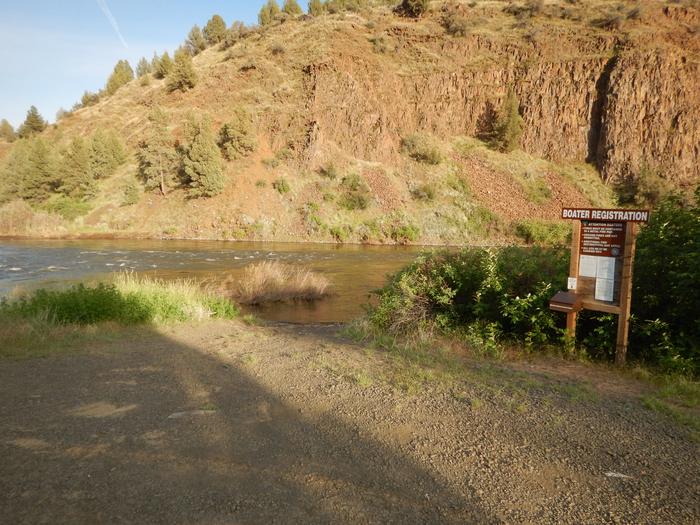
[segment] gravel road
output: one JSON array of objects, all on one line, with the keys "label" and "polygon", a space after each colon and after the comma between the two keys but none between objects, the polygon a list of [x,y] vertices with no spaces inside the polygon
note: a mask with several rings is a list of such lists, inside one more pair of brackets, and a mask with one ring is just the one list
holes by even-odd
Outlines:
[{"label": "gravel road", "polygon": [[628,523],[632,524],[693,523],[700,522],[699,446],[682,427],[642,406],[635,385],[609,372],[597,371],[593,378],[584,365],[474,363],[474,371],[455,383],[432,382],[418,391],[404,392],[379,379],[390,364],[382,354],[342,339],[337,326],[245,325],[234,321],[131,331],[72,353],[48,358],[0,362],[0,520],[4,523],[183,523],[221,524],[256,523]]}]

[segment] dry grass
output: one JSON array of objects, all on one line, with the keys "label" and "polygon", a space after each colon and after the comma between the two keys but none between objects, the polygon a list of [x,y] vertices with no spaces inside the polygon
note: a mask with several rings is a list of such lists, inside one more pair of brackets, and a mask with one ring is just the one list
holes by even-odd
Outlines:
[{"label": "dry grass", "polygon": [[224,283],[225,288],[232,289],[233,298],[240,304],[253,305],[272,302],[287,301],[308,301],[320,299],[327,295],[330,283],[326,277],[313,272],[307,268],[285,264],[275,261],[265,261],[247,266],[238,282],[230,282]]}]

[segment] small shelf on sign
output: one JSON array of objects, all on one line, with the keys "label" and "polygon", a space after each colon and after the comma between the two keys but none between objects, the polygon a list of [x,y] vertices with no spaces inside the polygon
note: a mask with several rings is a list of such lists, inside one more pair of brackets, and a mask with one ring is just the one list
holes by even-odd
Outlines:
[{"label": "small shelf on sign", "polygon": [[549,306],[551,310],[568,313],[573,312],[577,312],[581,310],[583,306],[582,301],[582,297],[572,292],[559,291],[550,300]]}]

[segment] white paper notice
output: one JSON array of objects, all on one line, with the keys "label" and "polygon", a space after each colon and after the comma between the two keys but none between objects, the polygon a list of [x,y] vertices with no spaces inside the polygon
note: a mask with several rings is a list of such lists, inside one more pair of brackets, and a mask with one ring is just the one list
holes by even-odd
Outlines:
[{"label": "white paper notice", "polygon": [[579,275],[582,277],[597,277],[597,264],[599,257],[595,256],[585,255],[581,255],[579,262]]},{"label": "white paper notice", "polygon": [[615,258],[611,257],[598,257],[597,271],[596,276],[597,279],[605,279],[614,281],[615,277],[615,272],[616,262]]},{"label": "white paper notice", "polygon": [[613,301],[614,293],[614,280],[612,279],[597,278],[595,284],[595,299],[601,301]]},{"label": "white paper notice", "polygon": [[568,287],[567,285],[568,290],[576,290],[577,288],[577,278],[573,277],[568,277],[568,282],[567,280]]}]

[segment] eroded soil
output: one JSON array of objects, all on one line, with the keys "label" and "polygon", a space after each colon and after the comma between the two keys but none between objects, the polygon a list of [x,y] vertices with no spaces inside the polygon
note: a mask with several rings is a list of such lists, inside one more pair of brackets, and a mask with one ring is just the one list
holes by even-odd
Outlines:
[{"label": "eroded soil", "polygon": [[0,513],[3,523],[697,523],[699,518],[698,447],[685,430],[641,405],[633,384],[612,388],[614,375],[582,381],[571,364],[559,375],[555,366],[478,364],[459,383],[434,383],[407,393],[380,379],[391,365],[384,355],[342,339],[336,326],[273,325],[252,327],[224,322],[155,330],[138,330],[77,352],[50,358],[0,362]]}]

